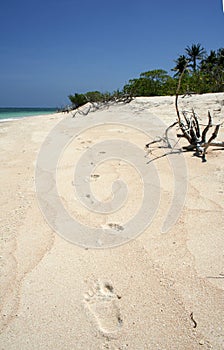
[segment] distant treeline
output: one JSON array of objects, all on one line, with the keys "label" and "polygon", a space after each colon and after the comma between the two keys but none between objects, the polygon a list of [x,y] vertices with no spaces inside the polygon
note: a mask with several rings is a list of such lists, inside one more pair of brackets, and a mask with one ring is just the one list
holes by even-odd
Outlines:
[{"label": "distant treeline", "polygon": [[217,50],[211,50],[209,55],[200,44],[194,44],[185,48],[185,54],[181,55],[174,61],[175,65],[172,71],[174,72],[173,76],[169,75],[166,70],[160,69],[152,70],[141,73],[139,78],[132,79],[124,86],[122,90],[118,90],[112,93],[102,93],[98,91],[91,91],[84,94],[80,94],[76,93],[68,96],[74,108],[76,108],[88,102],[106,102],[124,96],[130,96],[134,97],[141,96],[150,96],[173,95],[176,93],[179,76],[183,73],[180,91],[180,94],[193,93],[197,93],[199,94],[213,92],[224,92],[224,47]]}]

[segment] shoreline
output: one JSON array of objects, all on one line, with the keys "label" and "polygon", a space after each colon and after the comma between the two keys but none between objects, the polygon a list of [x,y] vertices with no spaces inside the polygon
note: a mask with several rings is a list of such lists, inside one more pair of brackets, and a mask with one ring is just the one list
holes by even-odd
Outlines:
[{"label": "shoreline", "polygon": [[[167,95],[168,96],[150,96],[138,97],[134,97],[133,100],[140,101],[147,103],[147,107],[153,108],[154,107],[158,107],[168,103],[169,104],[174,104],[175,99],[175,95],[171,96]],[[209,105],[210,101],[206,102],[207,97],[209,99],[208,100],[212,99],[217,98],[217,100],[222,99],[222,97],[224,93],[220,92],[215,93],[194,94],[190,95],[179,95],[179,104],[182,105],[182,102],[187,102],[186,104],[191,103],[198,100],[199,99],[203,99],[205,103],[205,106]],[[22,119],[30,118],[34,118],[47,117],[53,116],[62,115],[66,116],[75,111],[73,110],[68,113],[66,112],[56,111],[51,113],[47,113],[35,115],[28,115],[30,116],[25,115],[23,116],[10,118],[0,119],[0,123],[6,123],[4,122],[18,121]],[[175,109],[174,107],[173,111],[174,119],[175,117]],[[79,107],[82,109],[84,106]],[[28,107],[27,107],[29,109],[33,109]],[[224,106],[224,102],[223,100],[223,104]],[[14,108],[17,109],[17,107]],[[196,107],[197,109],[197,104]],[[110,105],[109,108],[111,107]],[[201,110],[201,105],[200,108]]]},{"label": "shoreline", "polygon": [[51,108],[40,108],[42,107],[36,108],[20,108],[16,107],[18,108],[0,108],[0,122],[10,121],[15,120],[17,120],[25,118],[31,118],[36,116],[39,117],[58,113],[59,112],[55,109]]},{"label": "shoreline", "polygon": [[29,116],[25,116],[14,118],[0,119],[0,126],[1,124],[1,123],[5,123],[9,122],[10,123],[16,121],[14,122],[18,121],[17,122],[25,120],[32,120],[36,118],[40,119],[41,118],[50,118],[52,117],[57,118],[58,115],[60,117],[65,114],[62,112],[55,112],[57,113],[45,114],[35,115]]}]

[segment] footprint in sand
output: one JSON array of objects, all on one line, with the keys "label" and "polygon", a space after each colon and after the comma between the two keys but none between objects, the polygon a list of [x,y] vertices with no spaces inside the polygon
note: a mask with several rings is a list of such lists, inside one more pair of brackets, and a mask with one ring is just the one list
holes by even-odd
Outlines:
[{"label": "footprint in sand", "polygon": [[108,224],[101,225],[101,228],[106,230],[107,229],[111,229],[115,231],[119,231],[117,232],[124,230],[124,227],[122,225],[115,223],[106,223]]},{"label": "footprint in sand", "polygon": [[114,223],[109,223],[108,225],[110,228],[115,230],[118,231],[124,230],[124,227],[121,225]]},{"label": "footprint in sand", "polygon": [[84,301],[88,309],[94,316],[100,330],[101,331],[108,334],[117,332],[122,326],[123,322],[120,313],[120,311],[117,305],[117,300],[121,298],[114,293],[113,286],[108,282],[104,282],[98,281],[95,285],[93,289],[88,291],[84,296]]}]

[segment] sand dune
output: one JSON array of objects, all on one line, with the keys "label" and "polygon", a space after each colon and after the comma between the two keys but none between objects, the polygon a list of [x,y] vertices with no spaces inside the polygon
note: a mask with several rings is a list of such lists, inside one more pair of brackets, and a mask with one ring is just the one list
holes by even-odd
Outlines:
[{"label": "sand dune", "polygon": [[[223,256],[224,204],[224,150],[209,148],[205,164],[191,153],[179,153],[184,140],[176,144],[176,154],[150,161],[164,153],[164,149],[154,148],[152,155],[147,155],[143,146],[155,136],[161,136],[165,126],[171,124],[175,119],[174,97],[141,97],[126,105],[114,105],[104,109],[71,118],[71,114],[58,114],[40,118],[36,117],[1,123],[1,222],[1,328],[0,347],[5,350],[22,349],[108,349],[112,350],[173,349],[213,349],[220,350],[224,348]],[[47,222],[45,215],[60,231],[63,227],[56,208],[45,206],[46,212],[42,214],[35,190],[35,171],[41,146],[46,141],[46,150],[56,132],[64,140],[74,129],[75,133],[61,153],[57,163],[57,190],[66,212],[79,223],[80,230],[57,234]],[[189,110],[193,107],[200,116],[200,122],[205,125],[209,108],[216,124],[224,120],[224,93],[180,98],[180,109]],[[147,205],[139,219],[134,216],[139,210],[145,197]],[[170,224],[168,232],[162,231],[165,219]],[[138,232],[145,219],[148,224],[142,232]],[[224,140],[224,133],[221,127],[218,139]],[[45,159],[46,168],[51,161],[51,157]],[[73,174],[76,169],[80,172],[78,177]],[[87,209],[92,205],[96,212]],[[88,236],[87,232],[94,232],[92,237]],[[119,179],[127,184],[124,188]],[[61,147],[60,138],[56,146]],[[169,212],[173,202],[173,212]],[[91,249],[94,244],[99,249]],[[116,154],[112,157],[113,149]]]}]

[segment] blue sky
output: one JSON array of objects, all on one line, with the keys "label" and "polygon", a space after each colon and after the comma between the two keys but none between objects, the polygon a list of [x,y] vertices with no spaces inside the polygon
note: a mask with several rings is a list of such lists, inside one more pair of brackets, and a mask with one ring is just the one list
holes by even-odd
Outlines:
[{"label": "blue sky", "polygon": [[84,1],[70,0],[2,0],[0,6],[0,107],[13,106],[23,107],[28,106],[61,106],[69,103],[67,96],[76,92],[80,93],[93,90],[112,91],[122,87],[132,78],[138,77],[141,72],[161,68],[170,72],[178,55],[183,54],[186,46],[195,43],[201,43],[206,50],[217,49],[224,46],[224,15],[222,11],[222,0],[121,0],[88,0]]}]

